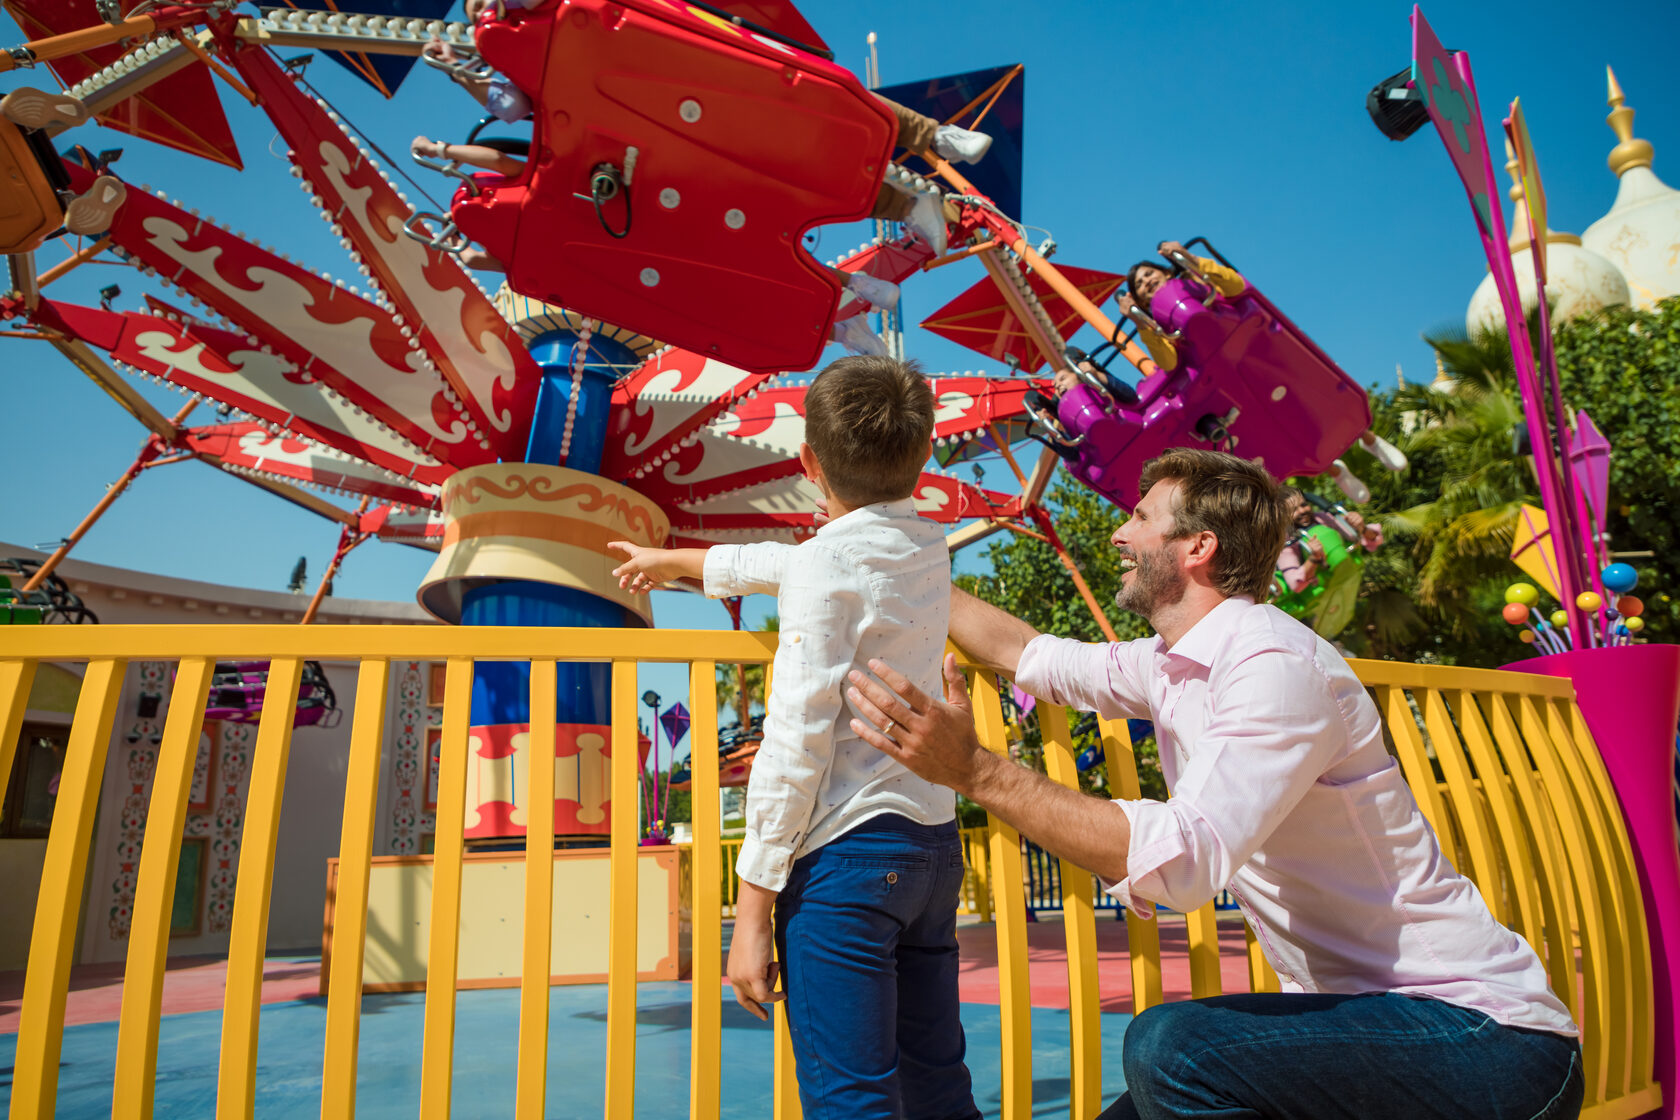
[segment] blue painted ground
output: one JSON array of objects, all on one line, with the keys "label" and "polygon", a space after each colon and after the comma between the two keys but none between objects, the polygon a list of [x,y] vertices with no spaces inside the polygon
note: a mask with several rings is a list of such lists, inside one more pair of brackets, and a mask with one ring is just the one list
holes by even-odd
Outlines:
[{"label": "blue painted ground", "polygon": [[[458,998],[453,1115],[464,1119],[509,1117],[513,1112],[518,993],[515,989],[461,991]],[[359,1118],[413,1117],[419,1108],[423,994],[365,996],[362,1017],[357,1109]],[[319,1115],[325,1001],[313,999],[262,1006],[256,1115],[263,1120],[315,1120]],[[551,988],[548,1115],[559,1120],[602,1116],[605,1045],[605,986],[589,985]],[[688,1115],[690,986],[682,983],[647,983],[639,987],[636,1117],[663,1120]],[[161,1027],[155,1116],[177,1120],[213,1116],[220,1033],[219,1011],[165,1016]],[[723,1117],[727,1120],[761,1120],[771,1115],[771,1031],[727,999],[723,1011]],[[65,1030],[58,1109],[61,1120],[109,1115],[117,1023],[71,1026]],[[1065,1011],[1033,1010],[1034,1116],[1067,1114],[1068,1017]],[[966,1003],[962,1010],[978,1104],[989,1117],[1000,1111],[1000,1052],[998,1008]],[[1103,1015],[1105,1102],[1121,1089],[1120,1043],[1129,1015]],[[0,1035],[0,1114],[8,1109],[17,1035]]]}]

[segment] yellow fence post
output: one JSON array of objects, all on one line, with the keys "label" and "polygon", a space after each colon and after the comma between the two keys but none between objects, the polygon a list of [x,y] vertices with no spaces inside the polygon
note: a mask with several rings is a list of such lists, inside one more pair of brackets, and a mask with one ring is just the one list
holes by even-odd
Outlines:
[{"label": "yellow fence post", "polygon": [[23,720],[36,672],[36,662],[32,660],[0,660],[0,805],[4,802],[20,739]]},{"label": "yellow fence post", "polygon": [[717,1120],[721,1104],[721,1028],[722,996],[721,901],[723,870],[720,836],[719,769],[717,730],[716,662],[695,660],[690,671],[691,846],[693,897],[692,904],[690,1117],[694,1120]]},{"label": "yellow fence post", "polygon": [[452,1106],[453,1052],[458,975],[466,793],[473,658],[452,656],[447,658],[436,814],[422,1058],[420,1120],[447,1120]]},{"label": "yellow fence post", "polygon": [[[1001,1096],[1003,1120],[1026,1120],[1031,1114],[1032,1078],[1031,1005],[1021,841],[1016,830],[998,818],[991,818],[990,859],[996,916],[1001,1032]],[[1007,754],[1008,744],[996,675],[984,671],[973,674],[973,702],[980,743],[993,752]]]},{"label": "yellow fence post", "polygon": [[124,1120],[146,1120],[152,1115],[163,982],[178,862],[202,724],[214,666],[209,658],[197,657],[182,661],[170,697],[164,730],[157,754],[132,914],[119,1029],[111,1116]]},{"label": "yellow fence post", "polygon": [[[1134,1015],[1163,1002],[1163,993],[1158,922],[1154,920],[1141,918],[1128,907],[1125,914],[1130,959]],[[1099,719],[1109,787],[1114,795],[1124,799],[1139,799],[1141,794],[1133,744],[1125,720]]]},{"label": "yellow fence post", "polygon": [[520,1120],[541,1120],[546,1114],[546,1099],[553,913],[555,762],[556,758],[558,673],[555,661],[539,660],[531,665],[529,692],[530,719],[525,864],[524,918],[515,1115]]},{"label": "yellow fence post", "polygon": [[96,811],[126,660],[100,659],[88,664],[67,746],[44,861],[27,966],[12,1075],[11,1120],[48,1120],[55,1110],[65,1010],[83,887]]},{"label": "yellow fence post", "polygon": [[351,1120],[355,1113],[360,1019],[370,873],[390,664],[384,659],[363,660],[359,670],[347,769],[339,858],[333,905],[333,963],[327,980],[328,1002],[324,1049],[321,1111],[323,1120]]},{"label": "yellow fence post", "polygon": [[636,704],[637,666],[635,661],[615,660],[612,667],[611,700],[612,739],[611,768],[610,877],[605,1120],[634,1115],[636,1044],[639,801],[640,761]]},{"label": "yellow fence post", "polygon": [[248,1120],[253,1114],[257,1089],[255,1077],[261,998],[269,912],[281,808],[302,667],[301,658],[289,657],[271,661],[253,755],[236,883],[224,1002],[217,1107],[217,1120]]},{"label": "yellow fence post", "polygon": [[[1063,923],[1069,989],[1070,1029],[1070,1114],[1074,1120],[1084,1120],[1102,1111],[1101,1029],[1094,905],[1094,881],[1090,872],[1063,858],[1060,862]],[[1065,708],[1045,703],[1037,706],[1048,776],[1054,781],[1076,791],[1079,787],[1079,775]]]}]

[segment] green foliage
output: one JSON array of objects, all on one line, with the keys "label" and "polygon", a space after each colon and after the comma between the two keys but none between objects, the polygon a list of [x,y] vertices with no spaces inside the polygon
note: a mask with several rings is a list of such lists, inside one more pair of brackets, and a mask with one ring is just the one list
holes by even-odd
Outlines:
[{"label": "green foliage", "polygon": [[[1012,534],[996,536],[985,550],[990,574],[958,577],[957,585],[1046,633],[1088,641],[1104,641],[1102,630],[1052,546],[1028,535]],[[1126,515],[1059,469],[1044,502],[1060,540],[1078,566],[1121,641],[1153,633],[1143,619],[1113,606],[1120,584],[1119,556],[1109,539]],[[1166,793],[1151,737],[1137,744],[1139,770],[1145,796],[1165,799]],[[1020,723],[1019,760],[1042,771],[1043,746],[1036,718],[1030,715]],[[1082,751],[1099,739],[1094,719],[1075,724],[1075,751]],[[1095,767],[1081,775],[1081,786],[1091,792],[1107,793],[1103,767]]]},{"label": "green foliage", "polygon": [[[1521,659],[1525,652],[1498,614],[1506,585],[1525,578],[1508,556],[1522,503],[1539,505],[1538,488],[1529,459],[1518,452],[1512,437],[1525,423],[1507,339],[1501,334],[1445,334],[1430,338],[1447,379],[1440,385],[1407,385],[1373,398],[1373,429],[1399,446],[1411,460],[1409,471],[1391,476],[1356,449],[1347,459],[1374,492],[1367,514],[1380,516],[1390,543],[1367,562],[1359,612],[1342,641],[1359,656],[1493,667]],[[1680,455],[1680,300],[1671,299],[1645,312],[1619,307],[1561,325],[1554,334],[1566,406],[1587,411],[1612,443],[1609,532],[1615,552],[1652,552],[1651,558],[1627,557],[1642,574],[1638,593],[1646,603],[1646,638],[1672,641],[1680,615],[1674,596],[1680,485],[1673,468]]]},{"label": "green foliage", "polygon": [[[724,724],[740,722],[741,698],[744,692],[748,712],[764,712],[764,682],[766,665],[758,664],[745,665],[719,664],[716,671],[718,714]],[[765,619],[762,629],[769,632],[779,632],[779,617],[773,614]]]},{"label": "green foliage", "polygon": [[1613,552],[1651,552],[1653,556],[1625,558],[1641,575],[1637,595],[1646,603],[1644,637],[1661,643],[1680,640],[1680,433],[1680,298],[1670,298],[1645,311],[1618,307],[1562,325],[1556,333],[1560,380],[1570,408],[1585,409],[1612,444],[1608,531]]}]

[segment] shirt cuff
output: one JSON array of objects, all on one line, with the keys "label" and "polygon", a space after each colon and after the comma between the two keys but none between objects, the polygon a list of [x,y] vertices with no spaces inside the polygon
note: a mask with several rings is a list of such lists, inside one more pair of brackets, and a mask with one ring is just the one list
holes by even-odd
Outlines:
[{"label": "shirt cuff", "polygon": [[1061,700],[1056,694],[1050,677],[1053,670],[1053,657],[1051,652],[1062,639],[1048,634],[1040,634],[1027,643],[1019,658],[1013,680],[1016,686],[1030,695],[1059,704]]},{"label": "shirt cuff", "polygon": [[1115,804],[1126,814],[1130,823],[1130,840],[1127,857],[1127,877],[1112,885],[1104,880],[1104,892],[1141,918],[1153,918],[1155,905],[1152,900],[1165,894],[1165,884],[1160,869],[1172,860],[1184,854],[1188,849],[1176,815],[1168,804],[1149,800],[1115,800]]},{"label": "shirt cuff", "polygon": [[749,834],[744,840],[737,860],[736,869],[739,878],[767,890],[779,892],[784,888],[790,876],[795,856],[794,850],[784,845],[769,844]]},{"label": "shirt cuff", "polygon": [[741,546],[737,545],[714,545],[708,549],[703,564],[703,590],[708,597],[721,598],[734,594],[736,562]]}]

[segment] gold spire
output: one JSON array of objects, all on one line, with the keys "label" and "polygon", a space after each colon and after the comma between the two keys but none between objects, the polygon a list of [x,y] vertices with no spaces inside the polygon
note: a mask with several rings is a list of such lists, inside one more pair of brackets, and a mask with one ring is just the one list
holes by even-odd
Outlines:
[{"label": "gold spire", "polygon": [[1625,105],[1625,97],[1612,68],[1607,67],[1610,112],[1607,117],[1607,122],[1620,141],[1612,151],[1608,160],[1609,167],[1619,178],[1634,167],[1651,167],[1654,149],[1648,141],[1633,138],[1633,119],[1636,111]]}]

